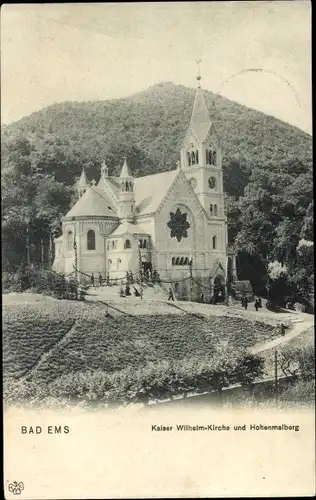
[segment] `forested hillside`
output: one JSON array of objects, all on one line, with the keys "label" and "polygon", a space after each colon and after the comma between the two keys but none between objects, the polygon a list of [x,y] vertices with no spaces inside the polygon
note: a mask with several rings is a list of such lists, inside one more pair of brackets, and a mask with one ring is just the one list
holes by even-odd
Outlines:
[{"label": "forested hillside", "polygon": [[[15,268],[25,256],[26,229],[28,225],[34,261],[40,259],[39,239],[47,240],[51,231],[58,233],[60,216],[64,215],[73,197],[73,183],[84,166],[90,179],[98,180],[101,160],[106,160],[111,175],[116,175],[125,154],[135,175],[139,176],[175,168],[183,138],[190,119],[195,90],[167,82],[155,85],[147,90],[126,98],[108,101],[70,102],[55,104],[5,127],[2,131],[2,178],[3,256],[5,268]],[[236,241],[239,251],[239,265],[242,278],[251,276],[255,283],[262,285],[263,277],[268,271],[268,264],[277,261],[287,265],[280,274],[291,274],[291,280],[299,275],[299,284],[292,285],[296,291],[311,276],[297,272],[301,258],[311,260],[305,254],[310,247],[303,244],[304,258],[299,256],[297,248],[301,240],[308,241],[313,240],[312,175],[312,138],[297,128],[259,112],[249,109],[205,90],[211,116],[222,142],[224,178],[224,188],[227,194],[227,208],[230,242]],[[311,293],[304,289],[304,297]],[[252,274],[255,268],[257,277]]]}]

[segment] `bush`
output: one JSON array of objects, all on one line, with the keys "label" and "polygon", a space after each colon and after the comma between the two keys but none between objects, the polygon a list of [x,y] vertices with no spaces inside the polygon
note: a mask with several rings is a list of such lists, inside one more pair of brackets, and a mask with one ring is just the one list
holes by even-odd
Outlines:
[{"label": "bush", "polygon": [[22,292],[30,290],[34,293],[49,295],[59,299],[67,299],[74,300],[78,298],[78,283],[72,278],[66,279],[64,275],[61,275],[50,269],[46,269],[41,267],[37,267],[32,265],[28,266],[23,262],[15,273],[11,273],[7,272],[3,274],[2,287],[3,285],[3,292]]},{"label": "bush", "polygon": [[212,391],[220,391],[236,381],[236,375],[249,383],[262,375],[258,371],[258,363],[253,355],[249,363],[249,356],[244,353],[238,354],[229,351],[213,358],[202,359],[198,358],[184,362],[163,361],[159,363],[150,363],[141,369],[130,367],[110,374],[100,371],[70,373],[59,377],[47,385],[43,382],[33,381],[17,381],[6,382],[5,393],[6,402],[27,401],[33,404],[38,404],[43,398],[53,401],[62,401],[70,403],[84,402],[88,406],[102,403],[113,406],[125,405],[133,403],[141,403],[147,405],[150,401],[171,398],[175,396],[184,396],[190,393],[198,393]]},{"label": "bush", "polygon": [[280,401],[288,403],[304,403],[315,404],[315,379],[311,379],[307,381],[303,380],[298,381],[292,386],[291,386],[280,395]]}]

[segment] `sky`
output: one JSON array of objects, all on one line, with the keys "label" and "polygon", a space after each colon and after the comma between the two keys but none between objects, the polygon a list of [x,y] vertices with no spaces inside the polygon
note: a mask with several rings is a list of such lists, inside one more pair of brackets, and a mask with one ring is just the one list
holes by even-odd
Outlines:
[{"label": "sky", "polygon": [[311,40],[311,4],[305,0],[279,1],[257,1],[243,2],[199,2],[44,4],[4,4],[1,10],[1,123],[9,123],[56,102],[71,101],[105,100],[125,97],[161,81],[170,81],[190,87],[196,87],[197,60],[201,60],[200,66],[202,87],[242,104],[274,116],[299,127],[308,133],[312,133]]}]

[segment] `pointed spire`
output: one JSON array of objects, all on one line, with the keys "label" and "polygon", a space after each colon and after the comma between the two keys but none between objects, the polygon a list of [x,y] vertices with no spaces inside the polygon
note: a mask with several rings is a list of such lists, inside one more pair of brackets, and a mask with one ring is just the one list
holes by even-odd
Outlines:
[{"label": "pointed spire", "polygon": [[89,183],[84,169],[83,167],[82,172],[80,178],[78,182],[78,186],[87,186]]},{"label": "pointed spire", "polygon": [[209,115],[209,111],[205,100],[203,92],[200,86],[198,86],[196,94],[190,122],[190,127],[193,132],[196,136],[199,141],[203,142],[206,137],[211,125],[211,120]]},{"label": "pointed spire", "polygon": [[124,161],[121,172],[120,177],[123,178],[133,177],[133,176],[129,167],[127,163],[126,157],[124,157]]}]

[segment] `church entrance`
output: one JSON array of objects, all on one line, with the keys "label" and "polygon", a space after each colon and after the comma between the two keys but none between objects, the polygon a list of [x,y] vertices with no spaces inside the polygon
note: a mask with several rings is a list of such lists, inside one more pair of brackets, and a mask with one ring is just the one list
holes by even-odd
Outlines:
[{"label": "church entrance", "polygon": [[223,277],[219,276],[217,276],[214,280],[214,291],[213,296],[215,304],[216,303],[224,302],[225,300],[225,286]]},{"label": "church entrance", "polygon": [[149,279],[152,275],[152,263],[147,261],[142,261],[142,269],[143,275],[145,279]]},{"label": "church entrance", "polygon": [[146,262],[142,262],[142,266],[144,274],[145,273],[147,273],[152,271],[152,263],[150,262],[144,261]]}]

